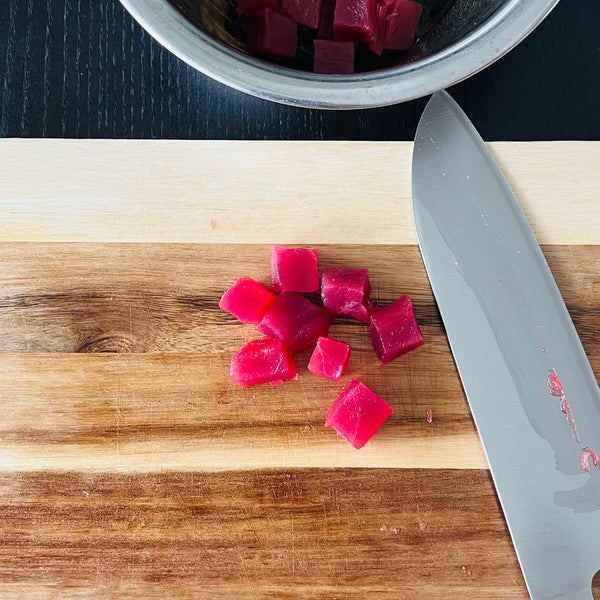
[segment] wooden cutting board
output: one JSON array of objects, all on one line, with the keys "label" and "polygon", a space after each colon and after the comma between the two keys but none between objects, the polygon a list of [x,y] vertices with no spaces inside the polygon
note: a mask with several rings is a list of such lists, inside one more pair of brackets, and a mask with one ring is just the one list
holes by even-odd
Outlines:
[{"label": "wooden cutting board", "polygon": [[[464,599],[526,599],[527,593],[416,245],[410,206],[410,143],[223,142],[0,140],[0,407],[0,598],[173,598]],[[308,352],[298,355],[299,381],[242,390],[228,381],[230,354],[258,333],[218,309],[219,296],[241,274],[269,282],[269,248],[272,243],[317,245],[321,264],[369,267],[375,303],[384,305],[405,293],[410,295],[427,344],[383,368],[374,357],[365,324],[335,321],[330,334],[353,345],[350,367],[342,383],[325,382],[306,371]],[[490,143],[533,225],[595,369],[600,370],[600,142]],[[323,424],[327,408],[349,377],[358,377],[392,405],[396,412],[367,446],[357,452]]]}]

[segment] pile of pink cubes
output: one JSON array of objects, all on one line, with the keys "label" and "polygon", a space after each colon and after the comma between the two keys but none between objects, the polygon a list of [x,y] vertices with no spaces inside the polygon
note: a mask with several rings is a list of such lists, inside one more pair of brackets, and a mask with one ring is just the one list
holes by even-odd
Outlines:
[{"label": "pile of pink cubes", "polygon": [[378,56],[385,50],[401,51],[409,49],[413,45],[422,11],[422,5],[412,0],[237,0],[237,10],[248,18],[248,51],[252,54],[261,57],[280,59],[294,59],[297,53],[298,41],[298,24],[312,31],[314,42],[314,56],[313,71],[323,74],[350,74],[354,72],[356,46],[362,44]]},{"label": "pile of pink cubes", "polygon": [[[414,315],[411,300],[405,295],[386,307],[376,308],[370,300],[371,286],[367,269],[342,267],[326,267],[319,278],[318,250],[311,248],[287,248],[275,245],[271,249],[272,290],[250,277],[241,277],[225,292],[218,305],[244,323],[253,324],[264,337],[243,345],[232,357],[230,372],[232,381],[243,387],[269,383],[279,385],[298,376],[293,353],[314,348],[307,367],[311,373],[338,382],[347,370],[351,346],[327,336],[333,318],[349,318],[368,323],[374,350],[381,363],[385,364],[423,344],[424,340]],[[385,401],[356,379],[352,379],[328,411],[326,425],[333,427],[356,448],[362,447],[390,416],[392,409]],[[303,295],[320,291],[322,306]]]}]

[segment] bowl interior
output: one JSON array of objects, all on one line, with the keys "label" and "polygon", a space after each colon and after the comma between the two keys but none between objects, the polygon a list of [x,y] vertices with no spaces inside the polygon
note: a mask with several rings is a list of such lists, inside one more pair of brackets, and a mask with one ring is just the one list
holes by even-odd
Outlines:
[{"label": "bowl interior", "polygon": [[[358,48],[355,68],[358,73],[374,72],[391,69],[426,59],[445,50],[474,32],[500,8],[509,0],[416,0],[424,6],[415,45],[409,50],[404,52],[385,52],[379,57],[363,48]],[[247,30],[245,17],[238,15],[235,6],[235,0],[168,0],[188,20],[207,34],[240,53],[248,54],[246,44]],[[299,27],[299,44],[296,60],[274,61],[279,65],[299,71],[312,71],[312,41],[315,33],[307,28]]]}]

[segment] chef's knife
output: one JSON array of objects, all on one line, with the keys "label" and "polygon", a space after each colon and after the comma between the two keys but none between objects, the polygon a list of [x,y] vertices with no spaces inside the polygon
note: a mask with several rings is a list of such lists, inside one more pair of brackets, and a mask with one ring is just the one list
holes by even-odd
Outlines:
[{"label": "chef's knife", "polygon": [[455,360],[486,456],[530,595],[533,600],[568,599],[592,599],[591,582],[600,565],[600,463],[600,395],[596,379],[557,286],[534,235],[506,179],[475,128],[448,94],[443,91],[432,96],[421,118],[415,138],[412,181],[413,209],[419,245]]}]

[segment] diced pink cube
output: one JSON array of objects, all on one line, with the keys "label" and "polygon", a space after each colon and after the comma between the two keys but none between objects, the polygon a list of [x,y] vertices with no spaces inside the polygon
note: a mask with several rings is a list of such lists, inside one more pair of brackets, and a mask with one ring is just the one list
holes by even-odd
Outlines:
[{"label": "diced pink cube", "polygon": [[275,245],[271,249],[271,268],[272,286],[275,291],[315,292],[319,290],[318,257],[318,249],[306,248],[287,248]]},{"label": "diced pink cube", "polygon": [[382,54],[386,28],[386,21],[387,7],[385,4],[377,3],[376,16],[376,23],[373,36],[368,44],[368,49],[378,55]]},{"label": "diced pink cube", "polygon": [[236,5],[237,9],[240,13],[248,15],[261,9],[267,7],[276,12],[279,12],[280,8],[280,0],[237,0]]},{"label": "diced pink cube", "polygon": [[292,353],[281,340],[272,338],[266,338],[246,343],[232,356],[230,370],[230,378],[241,387],[247,387],[271,382],[276,384],[297,377],[297,372]]},{"label": "diced pink cube", "polygon": [[334,30],[333,32],[334,14],[336,2],[335,0],[322,0],[322,6],[320,19],[317,34],[317,39],[333,40]]},{"label": "diced pink cube", "polygon": [[354,72],[354,65],[355,47],[353,42],[340,42],[314,39],[314,72],[322,74],[350,74]]},{"label": "diced pink cube", "polygon": [[240,277],[225,293],[222,297],[219,303],[219,307],[228,312],[244,323],[258,324],[263,317],[265,313],[277,296],[260,283],[249,277]]},{"label": "diced pink cube", "polygon": [[289,17],[297,23],[313,29],[318,29],[322,5],[322,0],[281,0],[281,13]]},{"label": "diced pink cube", "polygon": [[297,42],[297,26],[295,22],[287,17],[265,7],[248,15],[248,49],[251,55],[280,58],[295,58]]},{"label": "diced pink cube", "polygon": [[352,379],[328,410],[325,425],[333,428],[357,449],[362,448],[380,428],[393,412],[393,408],[379,396],[358,380]]},{"label": "diced pink cube", "polygon": [[319,337],[314,351],[309,361],[308,366],[309,371],[317,375],[324,377],[333,381],[339,381],[345,372],[349,361],[350,347],[348,344],[325,337]]},{"label": "diced pink cube", "polygon": [[334,15],[334,39],[337,41],[349,41],[353,42],[368,41],[372,36],[374,31],[376,20],[376,0],[337,0]]},{"label": "diced pink cube", "polygon": [[370,318],[369,313],[371,288],[369,278],[369,273],[367,269],[336,267],[329,267],[323,270],[321,285],[321,295],[324,306],[332,311],[334,315],[348,316],[363,322],[369,322]]},{"label": "diced pink cube", "polygon": [[393,50],[405,50],[410,48],[414,43],[417,29],[422,11],[422,5],[416,2],[409,0],[394,0],[393,4],[389,6],[386,18],[386,27],[383,48]]},{"label": "diced pink cube", "polygon": [[395,302],[372,313],[371,318],[370,330],[373,346],[376,354],[382,364],[386,364],[398,357],[422,345],[424,341],[418,324],[414,316],[412,304],[408,296],[404,295]]},{"label": "diced pink cube", "polygon": [[315,304],[298,292],[282,292],[271,305],[258,325],[258,330],[267,335],[281,339],[288,347],[295,351],[306,349],[316,344],[319,337],[326,337],[328,332],[332,317],[331,313],[326,309]]}]

